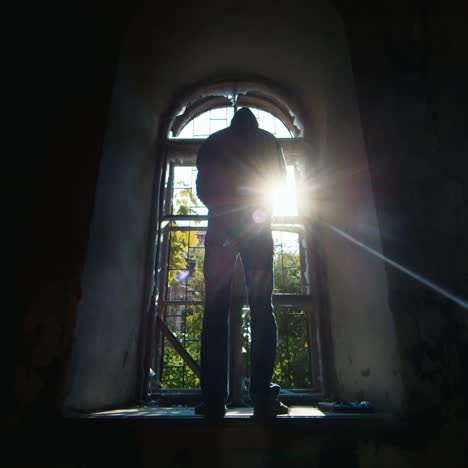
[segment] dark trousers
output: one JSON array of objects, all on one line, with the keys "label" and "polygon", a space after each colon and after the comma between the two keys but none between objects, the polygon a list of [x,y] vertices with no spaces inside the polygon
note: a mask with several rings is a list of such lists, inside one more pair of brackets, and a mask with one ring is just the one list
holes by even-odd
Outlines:
[{"label": "dark trousers", "polygon": [[228,385],[228,321],[229,317],[231,285],[237,257],[240,256],[244,269],[251,316],[251,374],[250,395],[255,400],[269,396],[274,386],[276,395],[280,387],[270,385],[275,363],[277,340],[277,326],[272,307],[273,273],[273,242],[270,222],[255,223],[247,213],[227,216],[214,216],[210,213],[207,233],[205,241],[205,255],[204,268],[206,291],[201,347],[201,384],[203,399],[208,405],[222,405],[227,401]]}]

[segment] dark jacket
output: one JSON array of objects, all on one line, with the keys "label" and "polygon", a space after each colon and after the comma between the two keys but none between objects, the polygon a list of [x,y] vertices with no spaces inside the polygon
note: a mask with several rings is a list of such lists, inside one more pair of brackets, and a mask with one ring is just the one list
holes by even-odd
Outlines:
[{"label": "dark jacket", "polygon": [[210,209],[218,209],[254,206],[258,207],[270,203],[270,198],[265,203],[265,195],[268,190],[279,183],[284,183],[286,178],[286,165],[281,147],[275,137],[270,133],[258,128],[258,123],[252,112],[247,108],[242,108],[233,117],[230,127],[212,134],[202,145],[199,151],[196,165],[198,170],[196,185],[198,197]]}]

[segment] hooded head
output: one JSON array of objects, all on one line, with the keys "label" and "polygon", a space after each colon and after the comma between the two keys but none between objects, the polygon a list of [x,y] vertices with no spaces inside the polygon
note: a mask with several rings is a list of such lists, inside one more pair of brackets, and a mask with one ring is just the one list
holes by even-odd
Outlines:
[{"label": "hooded head", "polygon": [[230,124],[231,128],[235,129],[246,130],[246,131],[253,130],[258,128],[258,122],[256,118],[250,109],[246,108],[242,108],[237,111],[232,119]]}]

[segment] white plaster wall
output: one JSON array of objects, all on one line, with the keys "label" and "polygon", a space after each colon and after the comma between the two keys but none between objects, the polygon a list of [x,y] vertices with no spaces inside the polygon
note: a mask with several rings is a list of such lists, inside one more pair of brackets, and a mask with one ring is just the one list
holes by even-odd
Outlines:
[{"label": "white plaster wall", "polygon": [[[331,182],[324,177],[319,198],[328,200],[336,209],[321,214],[342,228],[359,229],[360,214],[365,212],[371,225],[375,222],[369,176],[365,169],[360,178],[338,184],[337,189],[330,189],[337,175],[331,168],[366,162],[345,39],[341,24],[334,10],[324,1],[310,2],[307,12],[299,2],[261,7],[260,3],[252,1],[247,8],[216,7],[205,10],[199,1],[194,7],[175,7],[163,14],[155,7],[143,8],[129,30],[122,52],[114,91],[111,115],[100,171],[86,263],[82,279],[83,295],[80,305],[66,406],[77,409],[95,408],[123,404],[135,395],[138,360],[137,346],[138,332],[145,302],[145,281],[150,244],[151,209],[154,190],[153,178],[156,158],[154,147],[161,118],[178,89],[216,74],[237,73],[259,75],[294,89],[310,118],[305,131],[320,153],[308,155],[319,158]],[[328,238],[325,241],[330,280],[332,321],[336,329],[334,342],[339,382],[345,389],[366,386],[368,398],[384,400],[383,392],[392,389],[391,402],[397,402],[399,397],[399,378],[388,373],[396,357],[396,344],[386,297],[384,266],[371,263],[353,248],[336,239]],[[364,381],[353,383],[363,366],[371,368],[371,376]],[[352,366],[347,365],[349,353],[354,357]],[[360,327],[355,325],[353,315],[361,319]],[[354,202],[349,193],[358,194]],[[377,231],[375,244],[379,248]]]},{"label": "white plaster wall", "polygon": [[[322,225],[319,236],[325,252],[330,304],[330,316],[338,386],[337,393],[340,398],[352,400],[366,399],[382,409],[399,409],[402,403],[401,367],[394,321],[388,302],[388,288],[385,264],[378,258]],[[360,125],[360,119],[353,82],[352,71],[346,51],[346,40],[341,29],[335,36],[342,54],[332,56],[337,73],[330,75],[322,91],[326,109],[321,123],[325,137],[321,140],[317,164],[317,181],[320,187],[317,191],[316,214],[319,220],[338,228],[375,251],[381,253],[381,236],[378,224],[368,163]]]}]

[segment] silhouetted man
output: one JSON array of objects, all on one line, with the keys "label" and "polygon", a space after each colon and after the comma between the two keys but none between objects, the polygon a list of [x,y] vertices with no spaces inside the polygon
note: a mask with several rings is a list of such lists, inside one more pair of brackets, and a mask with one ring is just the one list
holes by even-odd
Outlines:
[{"label": "silhouetted man", "polygon": [[233,117],[230,127],[215,133],[205,140],[199,151],[197,162],[197,195],[209,209],[207,234],[205,241],[205,257],[204,268],[206,293],[201,345],[201,383],[203,403],[196,408],[196,413],[215,418],[223,418],[226,411],[228,372],[228,320],[230,304],[230,290],[236,259],[240,256],[244,269],[251,316],[251,382],[249,390],[254,406],[254,417],[266,418],[288,413],[288,408],[280,402],[278,396],[280,387],[271,383],[275,362],[277,339],[277,327],[272,305],[273,275],[273,244],[271,228],[272,202],[269,194],[274,186],[285,182],[286,166],[280,145],[273,135],[259,128],[256,118],[248,108],[241,108]]}]

